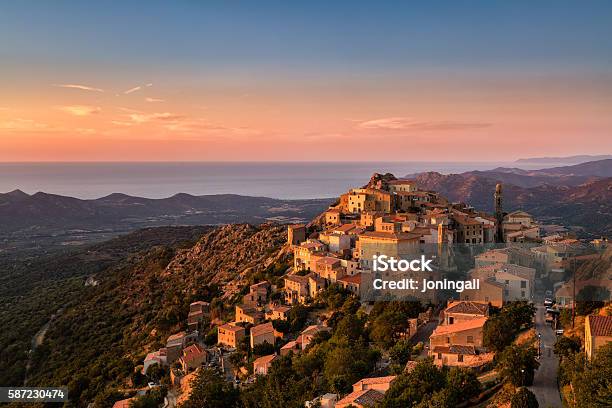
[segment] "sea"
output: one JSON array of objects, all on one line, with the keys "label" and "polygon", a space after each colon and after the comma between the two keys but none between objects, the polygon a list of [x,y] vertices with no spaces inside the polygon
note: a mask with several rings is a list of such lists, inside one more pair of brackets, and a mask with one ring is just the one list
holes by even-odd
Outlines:
[{"label": "sea", "polygon": [[114,193],[119,193],[148,198],[166,198],[178,193],[186,193],[196,195],[223,194],[227,193],[284,199],[299,199],[336,197],[348,189],[366,184],[373,172],[385,173],[389,172],[399,177],[426,171],[436,171],[444,174],[457,173],[473,170],[485,170],[500,167],[516,167],[516,163],[486,162],[128,162],[92,162],[46,163],[0,163],[0,193],[19,189],[29,194],[43,192],[85,199],[99,198]]}]

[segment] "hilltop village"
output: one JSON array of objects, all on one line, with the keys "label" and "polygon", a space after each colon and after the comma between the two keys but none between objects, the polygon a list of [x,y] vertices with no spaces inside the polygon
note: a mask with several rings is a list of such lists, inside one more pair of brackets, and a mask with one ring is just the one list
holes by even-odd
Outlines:
[{"label": "hilltop village", "polygon": [[[277,391],[292,404],[277,406],[336,407],[406,406],[422,402],[427,393],[445,401],[446,406],[472,406],[492,398],[491,406],[533,396],[524,388],[538,381],[537,366],[554,363],[539,359],[546,349],[549,356],[557,336],[567,324],[567,310],[575,310],[576,288],[564,280],[579,266],[602,256],[591,248],[606,249],[606,240],[586,244],[565,233],[543,234],[547,229],[524,211],[503,212],[503,186],[499,183],[493,196],[495,214],[482,213],[464,203],[452,203],[436,192],[420,190],[414,181],[376,173],[366,186],[349,190],[332,206],[309,224],[288,225],[285,251],[288,261],[280,275],[242,285],[225,313],[213,312],[219,306],[203,300],[191,303],[184,331],[169,336],[165,346],[147,353],[140,372],[152,380],[149,387],[158,387],[158,379],[169,389],[166,405],[182,404],[189,408],[205,401],[204,384],[217,381],[229,405],[238,392],[267,394],[266,381],[277,382],[280,378],[300,382],[301,375],[308,380],[303,392]],[[474,259],[467,277],[480,280],[479,288],[417,302],[370,302],[362,298],[372,272],[372,258],[381,254],[401,258],[424,246],[430,248],[469,247]],[[612,317],[604,313],[587,316],[577,347],[590,360],[612,340]],[[410,394],[408,383],[427,375],[437,377],[439,384],[422,390],[420,397]],[[130,406],[138,396],[115,402],[115,408]],[[612,289],[607,279],[588,284]],[[461,392],[451,388],[459,376]]]}]

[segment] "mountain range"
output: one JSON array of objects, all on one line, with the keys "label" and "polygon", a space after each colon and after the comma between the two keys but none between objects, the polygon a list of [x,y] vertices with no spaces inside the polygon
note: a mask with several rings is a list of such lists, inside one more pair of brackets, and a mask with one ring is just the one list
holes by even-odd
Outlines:
[{"label": "mountain range", "polygon": [[406,176],[414,179],[420,188],[439,192],[452,201],[468,203],[478,209],[490,212],[494,209],[493,196],[497,182],[503,184],[504,209],[508,211],[522,209],[530,212],[544,222],[560,224],[574,229],[583,236],[599,236],[612,234],[612,210],[610,206],[612,199],[612,159],[605,159],[576,165],[535,170],[524,170],[516,168],[498,168],[487,171],[474,171],[446,175],[435,172],[425,172]]}]

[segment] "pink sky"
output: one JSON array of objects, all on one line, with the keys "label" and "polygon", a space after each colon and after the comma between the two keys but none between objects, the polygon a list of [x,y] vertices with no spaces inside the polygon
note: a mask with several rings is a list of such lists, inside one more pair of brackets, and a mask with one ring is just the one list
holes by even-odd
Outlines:
[{"label": "pink sky", "polygon": [[102,80],[52,82],[44,79],[7,83],[0,104],[0,161],[205,161],[209,160],[252,161],[322,160],[329,161],[389,160],[400,161],[506,161],[524,157],[612,153],[612,118],[609,114],[611,86],[600,78],[592,81],[569,76],[544,77],[520,75],[496,75],[489,78],[467,75],[451,78],[418,74],[413,77],[363,78],[357,80],[336,78],[270,78],[234,85],[231,78],[208,79],[203,83],[197,75],[178,80],[161,76],[154,81],[110,83],[108,79]]}]

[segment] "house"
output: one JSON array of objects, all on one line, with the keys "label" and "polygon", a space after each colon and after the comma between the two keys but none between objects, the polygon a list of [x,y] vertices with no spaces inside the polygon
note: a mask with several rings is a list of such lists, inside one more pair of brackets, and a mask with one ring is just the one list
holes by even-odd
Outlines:
[{"label": "house", "polygon": [[452,345],[448,346],[434,346],[431,353],[435,365],[442,366],[447,366],[468,367],[475,368],[480,367],[492,361],[493,353],[487,353],[483,350],[473,346],[461,345]]},{"label": "house", "polygon": [[481,303],[490,304],[495,307],[501,307],[504,303],[505,298],[504,295],[504,285],[498,282],[493,277],[488,279],[480,279],[479,289],[467,289],[460,293],[460,299],[463,301],[469,301]]},{"label": "house", "polygon": [[266,342],[272,345],[276,344],[275,343],[275,332],[273,326],[271,322],[268,322],[252,327],[250,331],[250,344],[253,349],[255,345],[262,344]]},{"label": "house", "polygon": [[384,394],[391,386],[395,380],[397,376],[384,376],[386,377],[381,377],[365,378],[360,380],[353,384],[353,391],[360,391],[372,389],[382,392]]},{"label": "house", "polygon": [[414,192],[418,190],[416,182],[417,181],[405,179],[398,179],[396,180],[392,180],[387,182],[388,190],[393,193],[394,192]]},{"label": "house", "polygon": [[484,233],[483,224],[471,216],[458,212],[452,212],[451,218],[455,231],[455,242],[458,243],[475,244],[484,242]]},{"label": "house", "polygon": [[298,341],[301,345],[302,350],[306,349],[306,348],[310,343],[317,333],[324,331],[330,332],[328,331],[332,330],[328,327],[321,325],[311,325],[302,331],[298,339]]},{"label": "house", "polygon": [[199,329],[204,319],[205,315],[209,310],[210,304],[204,301],[197,301],[190,304],[190,306],[187,320],[189,329],[193,331]]},{"label": "house", "polygon": [[306,240],[306,228],[304,224],[296,224],[288,226],[288,245],[299,245]]},{"label": "house", "polygon": [[338,279],[337,283],[345,289],[359,296],[361,287],[362,275],[361,273],[358,273],[354,275],[347,275],[339,279]]},{"label": "house", "polygon": [[420,240],[420,234],[400,232],[390,232],[368,231],[359,235],[358,245],[358,249],[361,267],[365,269],[371,269],[373,264],[373,256],[383,254],[396,259],[401,259],[417,253]]},{"label": "house", "polygon": [[338,399],[338,394],[331,393],[327,393],[318,397],[313,400],[305,402],[305,408],[311,408],[315,407],[326,408],[334,408],[336,403]]},{"label": "house", "polygon": [[323,251],[327,248],[325,244],[317,240],[309,239],[308,241],[304,242],[299,245],[293,247],[294,261],[294,268],[296,271],[314,269],[314,267],[311,263],[311,259],[314,253],[315,254]]},{"label": "house", "polygon": [[264,356],[259,358],[254,361],[254,373],[257,375],[267,375],[273,361],[277,358],[276,354]]},{"label": "house", "polygon": [[506,272],[501,271],[496,273],[495,274],[495,280],[504,285],[504,299],[507,301],[527,301],[532,299],[531,293],[533,289],[530,281],[519,276]]},{"label": "house", "polygon": [[585,352],[588,359],[592,359],[598,348],[608,343],[612,342],[612,316],[588,315],[585,324]]},{"label": "house", "polygon": [[306,276],[308,279],[308,296],[315,299],[319,292],[320,292],[326,288],[327,284],[325,279],[314,273],[311,273]]},{"label": "house", "polygon": [[480,267],[494,264],[499,263],[508,263],[510,259],[509,253],[503,250],[495,249],[497,250],[490,250],[483,253],[475,257],[475,263],[477,268]]},{"label": "house", "polygon": [[236,348],[239,343],[245,336],[245,329],[240,326],[229,324],[225,324],[218,327],[218,344],[227,346],[232,348]]},{"label": "house", "polygon": [[297,341],[289,341],[289,342],[282,346],[280,350],[280,356],[284,356],[292,352],[295,354],[300,352],[301,350],[301,344]]},{"label": "house", "polygon": [[235,322],[243,322],[253,324],[258,324],[263,318],[263,314],[251,305],[246,305],[242,304],[240,305],[236,305],[235,310]]},{"label": "house", "polygon": [[296,275],[289,275],[284,278],[284,289],[285,299],[286,303],[292,304],[301,303],[305,303],[309,296],[309,282],[308,277],[304,276]]},{"label": "house", "polygon": [[291,309],[292,308],[288,306],[278,305],[272,305],[269,310],[265,314],[265,320],[287,320]]},{"label": "house", "polygon": [[448,325],[480,317],[489,316],[489,308],[488,304],[466,301],[454,301],[449,303],[447,308],[443,311],[444,320],[444,324]]},{"label": "house", "polygon": [[148,353],[144,360],[142,373],[146,375],[147,371],[151,366],[156,365],[163,366],[168,364],[167,357],[167,348],[162,348],[157,351]]},{"label": "house", "polygon": [[384,398],[384,394],[382,392],[372,389],[368,389],[366,390],[354,391],[346,396],[336,403],[335,408],[345,408],[349,407],[353,408],[372,408],[381,403]]},{"label": "house", "polygon": [[337,208],[329,208],[325,213],[325,224],[328,225],[340,225],[341,223],[341,210]]},{"label": "house", "polygon": [[171,364],[179,358],[181,354],[182,350],[185,346],[187,341],[187,334],[183,331],[172,335],[168,337],[166,344],[166,352],[167,360],[168,364]]},{"label": "house", "polygon": [[195,369],[201,366],[206,362],[207,358],[207,353],[202,347],[197,344],[193,344],[183,349],[183,354],[179,361],[184,372],[186,373]]},{"label": "house", "polygon": [[476,317],[476,318],[448,325],[443,325],[436,327],[436,328],[430,337],[430,345],[432,348],[436,346],[464,345],[478,347],[482,347],[483,343],[483,327],[488,317]]}]

